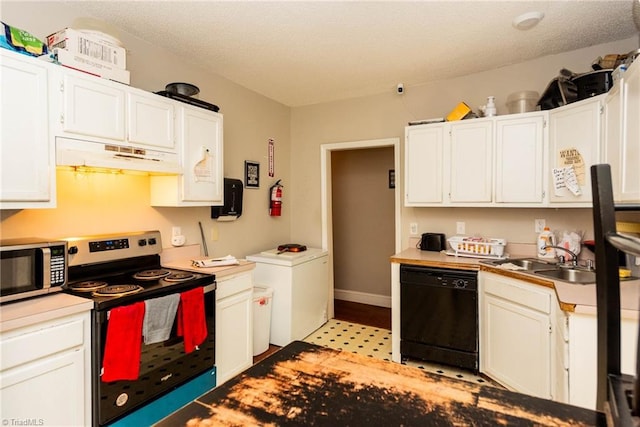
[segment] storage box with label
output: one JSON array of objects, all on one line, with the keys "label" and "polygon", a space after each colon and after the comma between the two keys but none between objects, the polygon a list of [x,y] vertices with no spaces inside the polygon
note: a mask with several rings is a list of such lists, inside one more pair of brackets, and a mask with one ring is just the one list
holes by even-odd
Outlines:
[{"label": "storage box with label", "polygon": [[47,36],[47,44],[50,50],[57,49],[65,50],[76,55],[82,55],[93,60],[108,64],[113,67],[126,70],[126,50],[122,47],[108,41],[103,37],[69,28],[66,28]]},{"label": "storage box with label", "polygon": [[111,66],[100,61],[96,61],[84,55],[74,54],[64,49],[53,49],[51,56],[52,59],[61,65],[70,68],[98,76],[99,77],[130,85],[130,71]]}]

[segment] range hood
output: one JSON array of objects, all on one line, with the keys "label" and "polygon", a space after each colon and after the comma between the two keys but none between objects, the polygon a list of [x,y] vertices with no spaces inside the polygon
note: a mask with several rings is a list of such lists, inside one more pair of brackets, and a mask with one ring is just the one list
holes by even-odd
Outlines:
[{"label": "range hood", "polygon": [[178,154],[150,149],[144,146],[123,145],[56,137],[56,166],[85,167],[103,169],[128,170],[132,171],[145,172],[152,174],[173,175],[181,174],[183,172],[179,162]]}]

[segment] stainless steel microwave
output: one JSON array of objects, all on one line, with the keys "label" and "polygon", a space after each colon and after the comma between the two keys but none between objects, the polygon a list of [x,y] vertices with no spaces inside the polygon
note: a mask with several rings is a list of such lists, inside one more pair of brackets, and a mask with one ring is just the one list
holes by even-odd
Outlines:
[{"label": "stainless steel microwave", "polygon": [[41,295],[61,290],[67,279],[67,241],[49,241],[33,238],[24,238],[22,239],[10,239],[0,240],[0,303],[10,302]]}]

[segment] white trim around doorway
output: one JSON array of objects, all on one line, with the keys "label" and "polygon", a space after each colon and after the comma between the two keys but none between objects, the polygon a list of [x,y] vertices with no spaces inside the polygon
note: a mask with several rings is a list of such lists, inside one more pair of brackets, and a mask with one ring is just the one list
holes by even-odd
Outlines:
[{"label": "white trim around doorway", "polygon": [[397,178],[403,176],[400,172],[400,138],[388,138],[386,139],[364,140],[359,141],[321,144],[320,148],[321,152],[321,211],[322,233],[322,248],[329,252],[328,260],[329,268],[329,297],[328,318],[334,318],[334,309],[333,305],[334,295],[333,266],[332,212],[331,197],[332,192],[331,171],[331,151],[363,149],[386,147],[394,147],[394,163],[396,182],[394,191],[395,205],[395,253],[400,252],[401,248],[401,186]]}]

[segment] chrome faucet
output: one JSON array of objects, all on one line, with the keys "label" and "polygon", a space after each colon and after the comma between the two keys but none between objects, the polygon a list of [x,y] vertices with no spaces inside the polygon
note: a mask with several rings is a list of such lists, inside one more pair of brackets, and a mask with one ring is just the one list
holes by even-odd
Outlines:
[{"label": "chrome faucet", "polygon": [[[550,248],[559,249],[564,251],[571,255],[571,264],[574,268],[578,266],[578,258],[577,254],[572,251],[561,246],[549,245],[548,245],[543,248]],[[560,256],[559,255],[560,263],[565,263],[563,261],[564,257]]]}]

